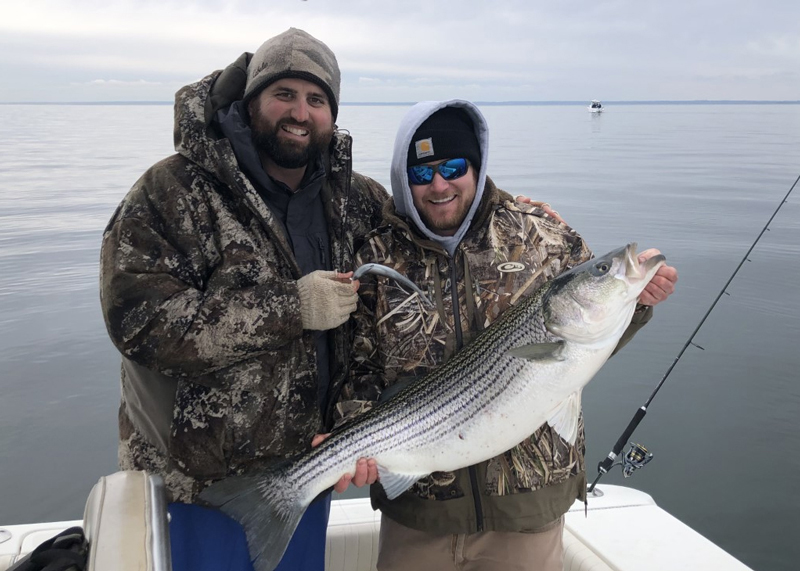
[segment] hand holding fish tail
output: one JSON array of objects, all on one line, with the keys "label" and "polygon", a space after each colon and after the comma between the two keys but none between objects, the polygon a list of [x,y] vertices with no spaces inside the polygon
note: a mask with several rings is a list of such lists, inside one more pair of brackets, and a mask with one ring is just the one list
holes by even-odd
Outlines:
[{"label": "hand holding fish tail", "polygon": [[[342,493],[352,484],[358,488],[375,483],[378,479],[378,471],[376,459],[359,458],[357,462],[355,470],[353,474],[344,474],[334,486],[334,490],[338,493]],[[330,436],[330,433],[315,435],[311,442],[312,448],[317,446]]]},{"label": "hand holding fish tail", "polygon": [[[654,306],[666,300],[674,292],[676,284],[678,280],[678,272],[673,266],[663,265],[658,270],[651,280],[647,285],[640,295],[638,300],[642,305]],[[652,248],[640,253],[638,257],[639,262],[642,263],[648,259],[661,253],[658,249]]]}]

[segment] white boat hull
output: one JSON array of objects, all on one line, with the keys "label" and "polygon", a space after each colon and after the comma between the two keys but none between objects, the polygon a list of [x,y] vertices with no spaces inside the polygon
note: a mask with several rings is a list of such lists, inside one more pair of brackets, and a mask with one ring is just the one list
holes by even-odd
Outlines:
[{"label": "white boat hull", "polygon": [[[564,542],[565,571],[671,571],[683,569],[723,569],[727,571],[753,571],[731,555],[657,506],[650,495],[625,487],[608,485],[597,488],[603,492],[603,497],[590,497],[586,516],[583,503],[576,502],[565,517]],[[100,503],[90,495],[86,517],[93,512],[88,528],[84,520],[0,527],[0,571],[4,570],[38,545],[66,528],[78,525],[87,529],[87,535],[96,539],[115,560],[111,566],[89,567],[89,571],[139,571],[143,569],[165,569],[158,566],[145,566],[132,550],[144,551],[140,548],[152,535],[151,520],[165,519],[153,513],[143,487],[120,490],[120,484],[130,485],[108,477]],[[372,510],[369,499],[336,500],[332,502],[326,549],[326,571],[373,571],[377,560],[380,513]],[[135,508],[128,518],[115,517],[131,507],[131,495]],[[97,526],[97,514],[102,512],[108,527]]]},{"label": "white boat hull", "polygon": [[[589,498],[588,515],[584,515],[584,504],[577,501],[565,516],[564,541],[564,571],[665,571],[707,569],[731,571],[753,571],[725,551],[660,508],[648,494],[626,487],[609,485],[597,487],[605,495]],[[326,571],[374,571],[377,558],[380,512],[373,511],[368,498],[332,501],[326,551]]]}]

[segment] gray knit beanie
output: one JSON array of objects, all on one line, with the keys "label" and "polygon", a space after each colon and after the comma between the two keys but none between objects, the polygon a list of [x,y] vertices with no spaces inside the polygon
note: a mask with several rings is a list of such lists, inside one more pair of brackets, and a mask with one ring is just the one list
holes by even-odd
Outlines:
[{"label": "gray knit beanie", "polygon": [[337,119],[340,88],[340,72],[335,55],[326,45],[303,30],[292,28],[268,40],[261,45],[250,60],[247,70],[247,80],[243,99],[246,104],[263,89],[275,81],[284,78],[299,78],[314,82],[324,90],[330,102],[333,120]]}]

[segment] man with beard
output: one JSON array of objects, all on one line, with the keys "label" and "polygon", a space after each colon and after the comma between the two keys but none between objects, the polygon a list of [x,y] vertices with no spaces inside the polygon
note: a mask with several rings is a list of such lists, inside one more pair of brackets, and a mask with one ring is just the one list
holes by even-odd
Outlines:
[{"label": "man with beard", "polygon": [[[351,171],[351,137],[336,130],[340,75],[335,56],[326,45],[301,30],[291,29],[265,42],[254,54],[244,53],[232,65],[178,91],[175,106],[175,155],[156,163],[136,182],[115,213],[104,233],[101,256],[101,303],[109,335],[122,356],[122,398],[119,415],[121,469],[145,470],[163,476],[168,493],[173,570],[252,569],[241,526],[220,513],[197,504],[198,494],[211,483],[274,463],[309,448],[314,436],[331,428],[332,409],[347,369],[348,340],[344,325],[356,306],[358,284],[336,270],[351,268],[360,238],[377,225],[386,192],[377,182]],[[330,495],[310,506],[279,568],[322,570]],[[354,469],[352,480],[357,486],[376,481],[375,465],[362,460]],[[336,489],[346,488],[352,477],[344,477]]]}]

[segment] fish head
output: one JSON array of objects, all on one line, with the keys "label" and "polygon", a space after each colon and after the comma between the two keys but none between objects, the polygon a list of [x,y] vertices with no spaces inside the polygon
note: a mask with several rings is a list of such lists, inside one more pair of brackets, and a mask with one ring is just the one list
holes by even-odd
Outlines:
[{"label": "fish head", "polygon": [[666,259],[661,253],[639,263],[635,242],[626,246],[587,261],[554,278],[543,300],[543,314],[545,325],[550,332],[568,341],[589,344],[611,342],[616,343],[630,322],[639,296]]}]

